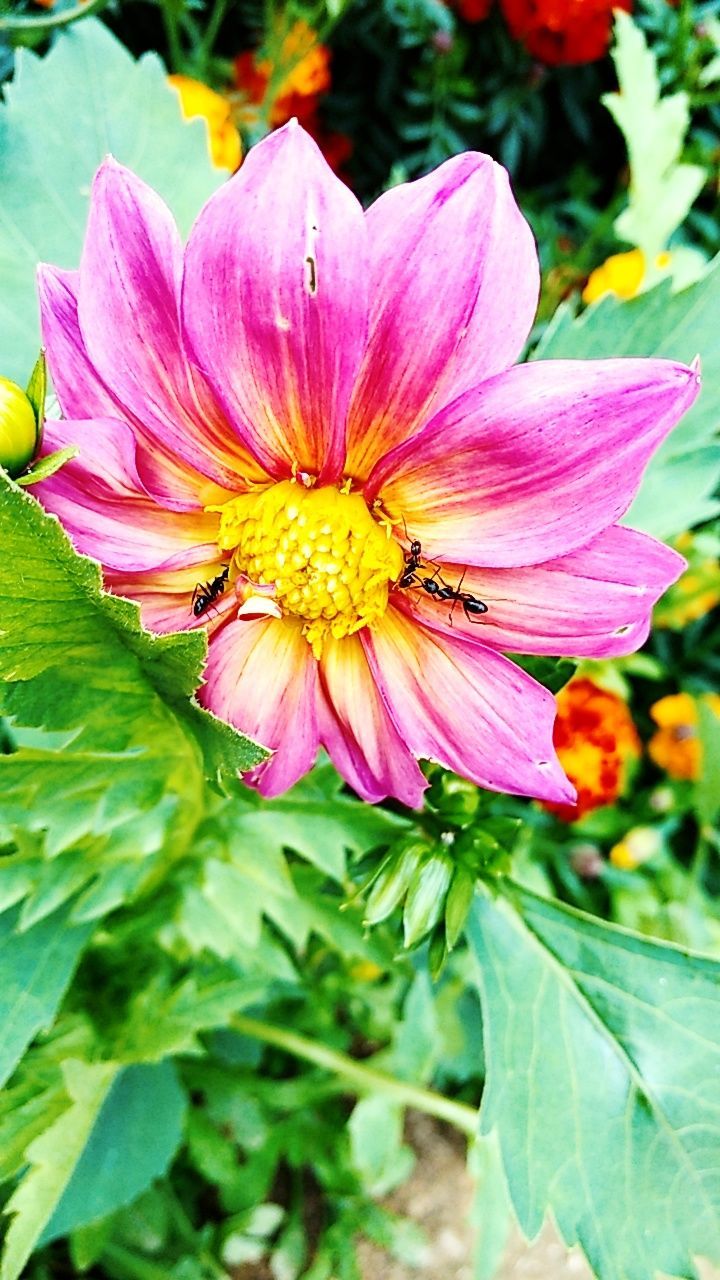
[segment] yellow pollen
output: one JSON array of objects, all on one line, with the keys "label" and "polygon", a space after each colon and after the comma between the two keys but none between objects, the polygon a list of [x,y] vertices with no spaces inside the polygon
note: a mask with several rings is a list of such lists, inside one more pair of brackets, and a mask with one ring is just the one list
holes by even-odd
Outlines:
[{"label": "yellow pollen", "polygon": [[391,533],[374,519],[362,497],[334,487],[304,488],[292,481],[282,481],[261,492],[238,496],[221,505],[207,508],[220,514],[219,549],[231,555],[233,573],[243,574],[255,584],[274,587],[274,597],[285,615],[294,615],[302,621],[302,630],[316,658],[320,658],[325,638],[349,636],[382,617],[387,607],[389,585],[400,578],[405,564],[402,549]]}]

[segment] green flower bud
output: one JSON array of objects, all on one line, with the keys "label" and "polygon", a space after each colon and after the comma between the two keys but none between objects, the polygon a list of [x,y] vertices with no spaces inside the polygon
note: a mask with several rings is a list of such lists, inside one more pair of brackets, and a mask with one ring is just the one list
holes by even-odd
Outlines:
[{"label": "green flower bud", "polygon": [[426,843],[413,839],[410,843],[403,842],[389,854],[374,883],[367,904],[364,920],[365,925],[376,924],[387,918],[403,898],[420,864],[430,851],[430,846]]},{"label": "green flower bud", "polygon": [[413,879],[406,898],[403,920],[405,947],[412,946],[428,933],[438,921],[443,911],[447,892],[452,877],[454,866],[453,860],[446,853],[436,852],[427,859]]},{"label": "green flower bud", "polygon": [[18,385],[6,378],[0,376],[0,467],[4,468],[12,477],[18,476],[33,458],[37,448],[39,435],[36,415],[30,400],[27,395]]},{"label": "green flower bud", "polygon": [[445,924],[447,947],[451,951],[457,943],[462,933],[473,899],[475,891],[475,876],[462,867],[457,867],[446,899],[445,916]]}]

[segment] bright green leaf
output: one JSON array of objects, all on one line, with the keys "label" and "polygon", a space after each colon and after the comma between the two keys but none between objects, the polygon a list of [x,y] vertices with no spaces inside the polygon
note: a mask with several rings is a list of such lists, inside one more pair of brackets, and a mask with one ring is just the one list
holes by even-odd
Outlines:
[{"label": "bright green leaf", "polygon": [[87,1063],[70,1059],[63,1068],[66,1089],[72,1105],[29,1145],[26,1153],[29,1169],[18,1184],[4,1210],[13,1217],[6,1236],[0,1269],[0,1280],[19,1280],[31,1254],[61,1199],[86,1146],[118,1071],[118,1064],[105,1062]]},{"label": "bright green leaf", "polygon": [[[24,49],[17,50],[15,79],[5,87],[5,106],[0,108],[0,166],[3,176],[3,216],[0,225],[0,348],[3,354],[3,374],[23,383],[39,348],[34,272],[40,260],[71,268],[78,265],[93,173],[108,153],[137,172],[164,196],[186,232],[200,207],[225,176],[211,164],[203,121],[184,122],[176,93],[167,83],[164,68],[154,53],[136,61],[101,23],[91,18],[60,35],[44,59]],[[68,139],[68,121],[72,121],[72,139]]]},{"label": "bright green leaf", "polygon": [[720,1026],[717,1015],[720,963],[645,939],[514,886],[509,902],[485,896],[477,901],[467,933],[478,963],[488,1073],[481,1112],[482,1132],[497,1131],[509,1190],[522,1230],[533,1238],[550,1210],[567,1244],[580,1244],[601,1280],[653,1280],[657,1272],[686,1277],[693,1274],[692,1256],[720,1260]]},{"label": "bright green leaf", "polygon": [[689,98],[683,91],[661,98],[655,55],[648,48],[642,31],[625,12],[615,12],[616,41],[613,52],[620,92],[605,95],[602,100],[625,136],[630,167],[629,204],[614,223],[618,236],[641,249],[651,271],[658,253],[665,248],[672,233],[681,225],[704,183],[706,171],[698,166],[678,162],[689,123]]}]

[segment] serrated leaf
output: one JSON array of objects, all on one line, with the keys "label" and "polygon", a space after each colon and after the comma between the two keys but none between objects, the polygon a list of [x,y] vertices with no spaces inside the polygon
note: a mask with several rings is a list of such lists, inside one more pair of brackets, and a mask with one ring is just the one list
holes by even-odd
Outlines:
[{"label": "serrated leaf", "polygon": [[12,1219],[6,1236],[0,1267],[0,1280],[19,1280],[30,1256],[69,1183],[119,1069],[117,1064],[105,1062],[88,1063],[70,1059],[64,1066],[63,1074],[71,1105],[57,1120],[29,1145],[26,1153],[29,1169],[17,1186],[4,1210]]},{"label": "serrated leaf", "polygon": [[186,1109],[186,1099],[173,1064],[168,1060],[153,1064],[134,1064],[119,1070],[112,1079],[83,1150],[59,1201],[38,1242],[44,1244],[79,1227],[95,1221],[136,1199],[154,1180],[165,1173],[180,1143]]},{"label": "serrated leaf", "polygon": [[[39,852],[53,858],[66,849],[84,846],[81,865],[86,881],[107,868],[107,859],[130,857],[137,862],[173,842],[175,852],[189,839],[202,813],[202,776],[200,750],[204,749],[206,767],[216,778],[235,778],[238,770],[261,758],[260,750],[190,701],[202,670],[206,641],[200,633],[158,636],[142,630],[137,605],[102,593],[98,566],[75,553],[58,522],[8,479],[0,476],[0,540],[4,552],[0,565],[0,677],[7,681],[0,691],[2,712],[21,725],[42,726],[48,733],[49,748],[28,747],[0,756],[0,830],[8,840],[23,832],[38,832]],[[59,862],[37,892],[49,894],[46,911],[63,899],[52,896],[65,873]],[[65,897],[81,887],[69,877]]]},{"label": "serrated leaf", "polygon": [[618,10],[615,14],[615,44],[612,52],[620,88],[618,93],[606,94],[601,98],[625,136],[630,167],[629,203],[616,220],[615,226],[619,237],[641,248],[650,267],[675,230],[681,225],[705,180],[705,170],[698,166],[679,162],[690,116],[688,95],[682,92],[661,98],[655,54],[648,49],[644,34],[628,14]]},{"label": "serrated leaf", "polygon": [[[60,35],[44,59],[23,48],[17,51],[14,81],[5,87],[5,106],[0,108],[0,166],[3,176],[3,218],[0,227],[0,347],[3,352],[3,373],[22,384],[39,346],[34,273],[39,260],[74,268],[79,260],[92,176],[108,152],[132,168],[162,194],[186,232],[199,209],[225,176],[210,163],[204,121],[184,122],[176,93],[167,83],[164,69],[156,54],[146,54],[137,62],[99,21],[87,19]],[[72,145],[68,143],[67,122],[72,120]]]},{"label": "serrated leaf", "polygon": [[720,1027],[717,1016],[720,964],[672,946],[651,941],[513,886],[511,903],[486,896],[476,901],[467,933],[478,963],[487,1068],[481,1115],[482,1133],[497,1131],[511,1197],[523,1232],[533,1238],[551,1211],[567,1244],[579,1243],[601,1280],[653,1280],[657,1272],[683,1277],[693,1275],[693,1255],[720,1260]]},{"label": "serrated leaf", "polygon": [[700,281],[673,295],[667,282],[627,302],[608,295],[575,319],[569,305],[561,305],[536,350],[534,359],[589,359],[622,356],[657,356],[689,363],[700,354],[703,384],[700,396],[651,460],[638,495],[624,521],[659,538],[670,538],[718,512],[720,504],[713,496],[720,480],[720,441],[717,433],[720,420],[720,326],[716,323],[720,298],[720,257]]},{"label": "serrated leaf", "polygon": [[234,1014],[267,998],[268,980],[255,977],[235,976],[231,971],[217,967],[188,978],[172,991],[165,990],[161,979],[135,994],[120,1032],[116,1056],[138,1061],[155,1061],[171,1055],[197,1052],[200,1046],[197,1038],[199,1031],[228,1027]]},{"label": "serrated leaf", "polygon": [[71,978],[89,933],[88,926],[74,926],[68,921],[68,911],[62,911],[22,933],[16,932],[18,913],[15,909],[0,915],[0,1087],[5,1083],[30,1042],[38,1033],[50,1025]]}]

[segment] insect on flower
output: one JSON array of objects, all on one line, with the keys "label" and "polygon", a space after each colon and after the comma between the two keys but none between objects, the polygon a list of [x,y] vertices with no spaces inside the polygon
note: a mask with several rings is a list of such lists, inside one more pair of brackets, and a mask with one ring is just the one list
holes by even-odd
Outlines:
[{"label": "insect on flower", "polygon": [[216,577],[205,583],[199,582],[194,589],[191,602],[192,613],[196,617],[202,616],[206,611],[224,592],[228,580],[229,566],[225,565]]},{"label": "insect on flower", "polygon": [[389,795],[417,807],[427,783],[417,761],[430,758],[486,788],[571,804],[574,794],[553,747],[555,700],[506,653],[605,657],[632,652],[646,638],[652,605],[684,567],[675,551],[619,523],[635,494],[648,459],[698,394],[698,371],[668,359],[537,361],[513,367],[533,322],[540,278],[534,240],[500,165],[478,152],[458,155],[424,177],[388,190],[365,212],[299,124],[292,122],[252,147],[239,170],[206,202],[184,247],[171,214],[155,191],[110,159],[95,176],[79,272],[40,268],[43,337],[64,420],[47,422],[45,449],[76,445],[79,455],[35,487],[41,501],[61,519],[78,549],[100,561],[107,589],[139,601],[145,625],[161,633],[212,620],[201,702],[273,753],[245,778],[269,797],[285,791],[311,767],[322,745],[355,792],[372,802]]}]

